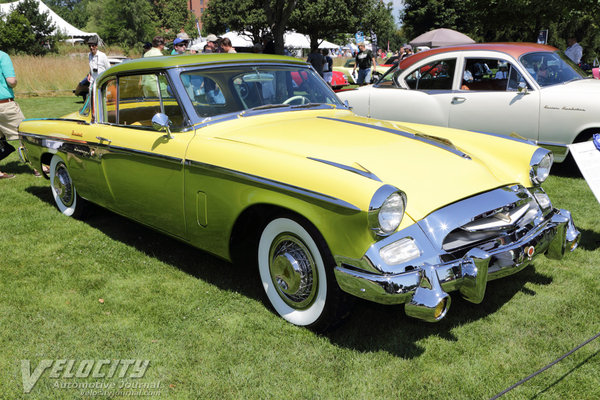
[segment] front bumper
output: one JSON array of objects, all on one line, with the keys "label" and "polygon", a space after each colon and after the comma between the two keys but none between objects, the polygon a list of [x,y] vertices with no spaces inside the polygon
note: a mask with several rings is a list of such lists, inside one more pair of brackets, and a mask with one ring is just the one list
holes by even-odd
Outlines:
[{"label": "front bumper", "polygon": [[[552,259],[561,259],[567,250],[571,251],[576,248],[581,234],[575,227],[569,211],[555,208],[543,215],[538,216],[534,225],[517,240],[486,249],[473,247],[461,258],[443,262],[444,257],[438,256],[443,252],[438,250],[435,257],[426,256],[406,268],[404,272],[394,273],[390,266],[376,265],[374,252],[368,253],[365,258],[358,263],[352,263],[338,257],[338,265],[335,269],[335,276],[342,290],[358,297],[384,304],[405,304],[405,311],[410,316],[432,322],[440,320],[445,316],[450,304],[449,292],[458,290],[466,300],[479,304],[483,299],[488,281],[513,274],[523,269],[538,255],[543,254]],[[436,246],[435,235],[426,235],[433,246],[425,252],[433,252],[441,247]],[[416,228],[409,235],[416,237]],[[408,233],[401,231],[402,237]]]}]

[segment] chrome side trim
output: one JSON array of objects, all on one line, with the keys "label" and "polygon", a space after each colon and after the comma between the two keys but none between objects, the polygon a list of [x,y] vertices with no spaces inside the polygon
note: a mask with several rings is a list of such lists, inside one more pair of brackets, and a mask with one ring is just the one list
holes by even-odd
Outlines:
[{"label": "chrome side trim", "polygon": [[192,168],[199,168],[208,171],[213,174],[223,175],[260,187],[266,188],[297,197],[312,201],[316,201],[320,204],[336,210],[353,213],[360,212],[360,208],[343,200],[321,193],[305,189],[292,185],[266,178],[213,165],[191,160],[185,160],[184,164]]},{"label": "chrome side trim", "polygon": [[29,118],[22,121],[52,121],[73,122],[78,123],[84,125],[91,125],[86,121],[78,119],[57,118]]},{"label": "chrome side trim", "polygon": [[364,170],[352,167],[347,165],[341,164],[331,161],[310,157],[306,157],[311,160],[316,161],[323,163],[354,173],[379,182],[383,182],[376,175],[369,171],[365,169]]},{"label": "chrome side trim", "polygon": [[422,136],[417,135],[407,132],[394,129],[387,128],[370,124],[336,118],[326,117],[319,116],[318,118],[330,120],[364,127],[382,131],[398,135],[407,138],[412,139],[434,146],[452,153],[463,158],[471,160],[470,156],[465,153],[453,148],[434,141],[428,139]]},{"label": "chrome side trim", "polygon": [[179,164],[183,164],[183,159],[181,158],[175,157],[149,152],[116,146],[110,145],[99,145],[113,153],[126,154],[128,153],[146,157],[151,158],[159,159]]},{"label": "chrome side trim", "polygon": [[[92,142],[72,139],[68,138],[42,135],[32,134],[21,132],[19,134],[24,137],[34,138],[42,141],[41,147],[56,149],[67,152],[61,144],[73,144],[79,146],[85,146],[99,148],[103,149],[103,155],[104,155],[110,152],[122,154],[134,154],[152,158],[164,160],[179,164],[184,163],[182,158],[175,157],[149,152],[116,146],[108,144],[104,144],[101,142],[108,140],[104,138],[98,138],[100,142]],[[92,154],[89,150],[87,154],[83,154],[79,150],[76,155],[81,156],[91,156]]]}]

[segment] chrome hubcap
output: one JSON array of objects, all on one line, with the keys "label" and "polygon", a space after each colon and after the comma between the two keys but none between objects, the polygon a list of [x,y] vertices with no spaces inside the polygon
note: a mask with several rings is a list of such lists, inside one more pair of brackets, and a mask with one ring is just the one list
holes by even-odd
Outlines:
[{"label": "chrome hubcap", "polygon": [[302,241],[297,237],[288,233],[277,236],[271,246],[269,256],[269,267],[272,280],[281,298],[290,306],[296,309],[304,309],[310,306],[315,297],[318,281],[316,271],[316,265],[310,252]]},{"label": "chrome hubcap", "polygon": [[57,167],[53,182],[53,186],[61,202],[67,207],[72,205],[74,200],[73,189],[72,181],[68,172],[64,164],[60,163]]}]

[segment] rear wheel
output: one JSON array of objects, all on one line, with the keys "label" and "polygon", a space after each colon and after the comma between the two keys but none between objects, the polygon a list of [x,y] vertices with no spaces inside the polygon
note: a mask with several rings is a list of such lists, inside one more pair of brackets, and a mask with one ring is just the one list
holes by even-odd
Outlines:
[{"label": "rear wheel", "polygon": [[322,331],[343,317],[347,308],[345,301],[346,297],[337,284],[333,275],[333,259],[321,235],[309,224],[293,217],[279,217],[270,221],[263,230],[258,244],[258,262],[261,281],[268,298],[277,313],[286,320],[296,325],[303,326]]},{"label": "rear wheel", "polygon": [[50,182],[52,194],[55,201],[56,205],[60,212],[67,216],[78,218],[82,216],[84,207],[84,200],[80,198],[74,185],[68,169],[65,163],[61,157],[55,154],[50,161]]}]

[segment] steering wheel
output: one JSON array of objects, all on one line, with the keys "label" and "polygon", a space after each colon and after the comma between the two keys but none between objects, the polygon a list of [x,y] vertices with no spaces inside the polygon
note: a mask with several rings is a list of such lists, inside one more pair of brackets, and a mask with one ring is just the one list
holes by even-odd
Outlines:
[{"label": "steering wheel", "polygon": [[294,102],[299,100],[300,102],[298,103],[302,105],[305,104],[310,103],[310,99],[307,98],[307,97],[300,95],[295,95],[285,100],[282,104],[290,104]]},{"label": "steering wheel", "polygon": [[245,100],[248,95],[250,90],[247,83],[246,82],[242,82],[238,87],[238,91],[241,98]]}]

